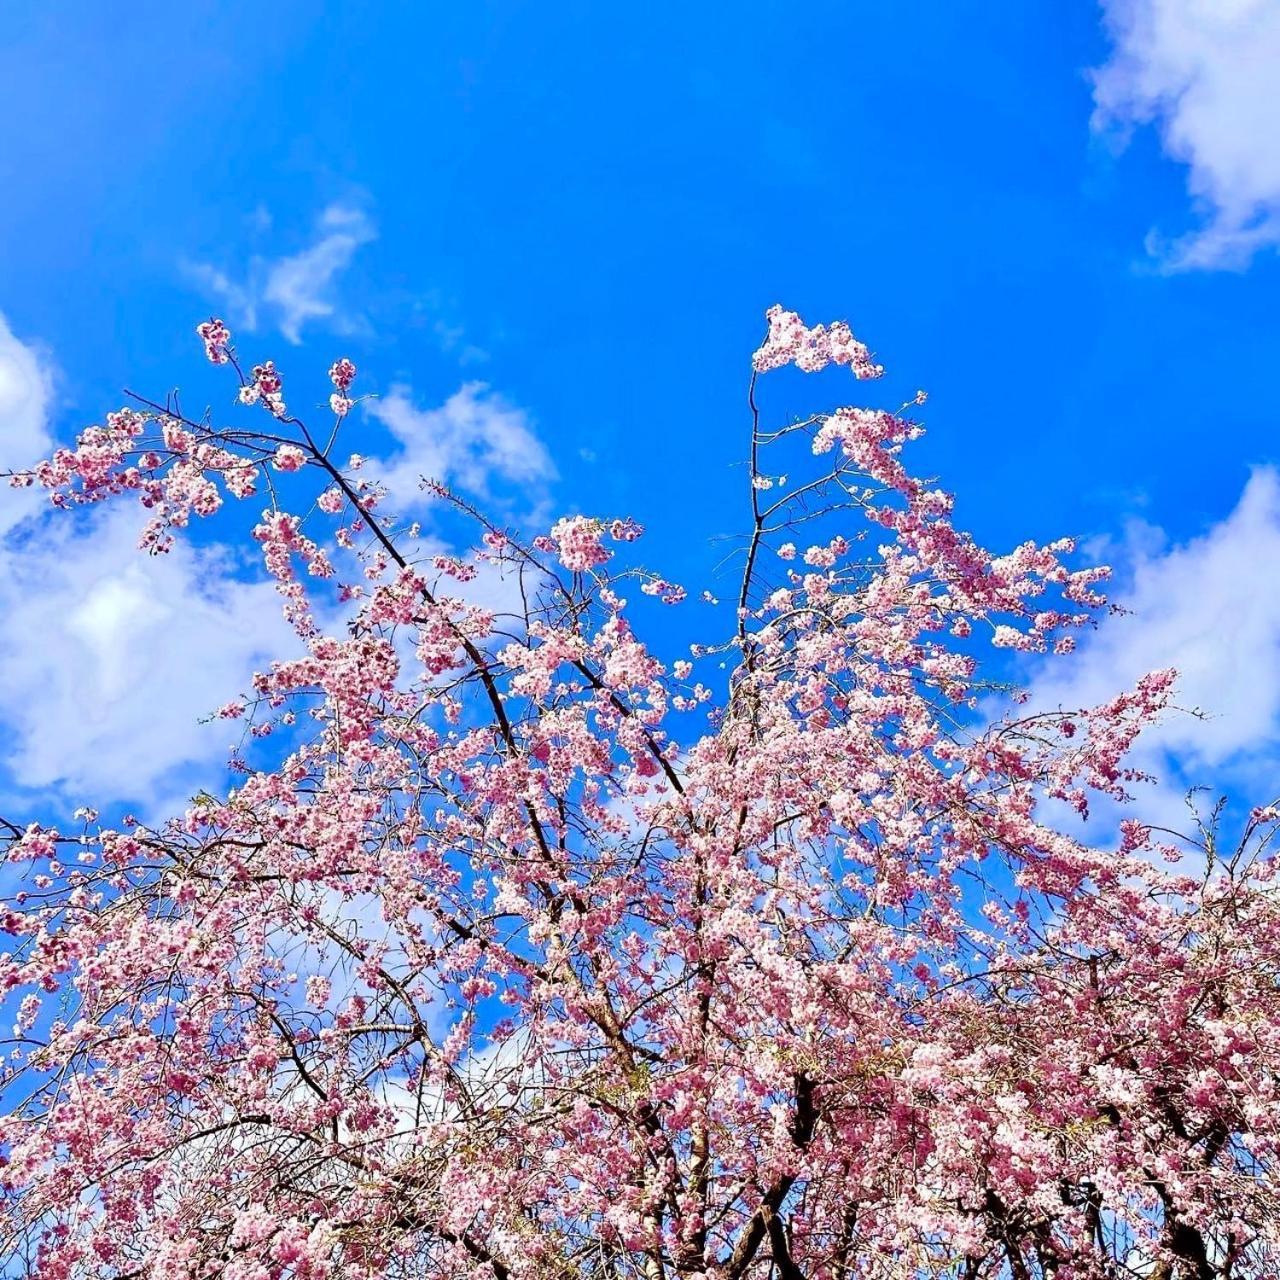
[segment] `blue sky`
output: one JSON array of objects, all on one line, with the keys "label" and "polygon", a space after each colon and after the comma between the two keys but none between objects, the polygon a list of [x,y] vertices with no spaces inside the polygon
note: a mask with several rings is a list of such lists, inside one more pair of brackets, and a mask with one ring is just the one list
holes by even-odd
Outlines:
[{"label": "blue sky", "polygon": [[[1176,732],[1163,746],[1200,772],[1255,776],[1280,741],[1280,609],[1265,600],[1280,534],[1275,397],[1280,95],[1266,72],[1280,54],[1280,10],[1274,0],[1108,0],[1104,6],[941,0],[912,8],[854,3],[606,6],[582,4],[25,4],[9,10],[0,58],[0,108],[12,125],[0,150],[0,373],[1,440],[17,453],[42,436],[66,437],[119,402],[121,387],[218,399],[191,330],[211,310],[226,315],[251,358],[274,356],[289,384],[321,391],[328,362],[349,353],[383,407],[359,420],[351,445],[375,454],[454,429],[460,387],[477,430],[520,429],[526,467],[457,442],[435,460],[528,510],[631,514],[649,526],[645,557],[692,587],[717,587],[718,536],[742,527],[745,379],[767,306],[779,300],[812,321],[846,317],[889,369],[883,404],[930,390],[920,464],[958,494],[960,517],[993,546],[1075,532],[1116,561],[1137,615],[1050,683],[1056,697],[1102,690],[1172,657],[1193,670],[1188,698],[1219,714],[1211,745]],[[279,636],[243,637],[257,597],[235,603],[225,584],[249,572],[230,551],[200,540],[162,568],[126,564],[124,525],[69,529],[12,518],[0,602],[19,623],[0,644],[0,717],[11,731],[7,786],[42,795],[133,787],[178,799],[217,755],[184,725],[231,694]],[[124,711],[142,686],[171,708],[163,732]],[[847,386],[824,384],[819,403],[848,398]],[[201,645],[234,632],[215,660]]]}]

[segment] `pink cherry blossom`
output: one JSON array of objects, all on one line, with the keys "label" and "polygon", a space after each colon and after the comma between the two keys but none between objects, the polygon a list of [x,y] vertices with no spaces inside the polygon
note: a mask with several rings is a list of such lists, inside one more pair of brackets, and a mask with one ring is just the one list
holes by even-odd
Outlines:
[{"label": "pink cherry blossom", "polygon": [[600,521],[580,516],[561,519],[550,531],[561,563],[573,571],[588,571],[606,562],[612,554],[601,545],[604,529]]},{"label": "pink cherry blossom", "polygon": [[206,357],[212,364],[224,364],[230,361],[231,332],[220,318],[212,318],[197,326],[197,333],[204,344]]},{"label": "pink cherry blossom", "polygon": [[[256,365],[240,396],[271,411],[185,416],[146,401],[108,416],[16,480],[41,485],[57,506],[138,499],[146,548],[161,551],[197,517],[239,528],[222,496],[267,495],[252,533],[296,637],[217,717],[236,736],[232,783],[154,828],[82,808],[66,828],[7,820],[0,984],[8,1037],[0,1079],[0,1202],[8,1269],[36,1280],[368,1280],[390,1276],[499,1280],[1263,1280],[1280,1272],[1275,1170],[1280,1159],[1280,908],[1274,847],[1280,800],[1263,796],[1234,833],[1213,813],[1183,837],[1140,808],[1149,787],[1131,753],[1139,735],[1172,713],[1176,674],[1157,670],[1097,705],[1034,710],[996,691],[1024,651],[1048,664],[1105,611],[1104,570],[1080,565],[1069,540],[992,551],[954,522],[951,498],[912,469],[922,424],[872,405],[794,419],[761,375],[785,364],[881,372],[845,324],[814,327],[776,307],[754,365],[741,579],[724,612],[676,610],[647,641],[652,598],[676,604],[685,590],[632,557],[639,525],[569,515],[530,539],[436,486],[472,534],[450,548],[401,520],[358,455],[340,463],[333,419],[315,433],[286,413],[272,362]],[[242,378],[224,325],[199,326],[209,359]],[[1117,831],[1060,819],[1100,801],[1125,813]],[[515,583],[514,604],[483,605],[491,578]],[[344,403],[356,371],[344,358],[329,373]]]},{"label": "pink cherry blossom", "polygon": [[329,371],[329,377],[335,388],[340,394],[345,395],[353,383],[357,372],[356,367],[350,359],[342,357],[333,364]]},{"label": "pink cherry blossom", "polygon": [[273,457],[273,465],[276,470],[283,472],[291,472],[300,470],[306,463],[307,456],[304,450],[294,445],[282,444],[277,448]]},{"label": "pink cherry blossom", "polygon": [[765,342],[755,353],[753,364],[757,372],[764,372],[790,363],[807,372],[817,372],[831,363],[848,365],[858,379],[880,377],[884,369],[873,362],[865,345],[855,339],[846,324],[838,322],[829,326],[818,325],[807,329],[798,315],[777,305],[768,310],[769,331]]}]

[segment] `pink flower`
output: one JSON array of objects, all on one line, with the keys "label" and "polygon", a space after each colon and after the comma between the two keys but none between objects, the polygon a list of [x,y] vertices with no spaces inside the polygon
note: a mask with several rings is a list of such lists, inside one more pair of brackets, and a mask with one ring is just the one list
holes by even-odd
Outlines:
[{"label": "pink flower", "polygon": [[307,977],[305,984],[305,995],[307,1003],[315,1007],[324,1007],[328,1003],[331,992],[331,983],[329,979],[323,976],[314,974]]},{"label": "pink flower", "polygon": [[338,393],[345,397],[356,376],[356,367],[350,359],[343,357],[334,363],[329,370],[329,376]]},{"label": "pink flower", "polygon": [[[76,809],[71,835],[13,818],[4,827],[9,874],[0,899],[0,998],[13,1031],[0,1074],[0,1195],[25,1267],[45,1280],[91,1275],[312,1280],[406,1274],[556,1279],[601,1264],[621,1276],[997,1275],[1112,1276],[1121,1260],[1191,1276],[1238,1254],[1240,1275],[1280,1275],[1273,1206],[1280,1131],[1280,905],[1275,806],[1207,811],[1184,841],[1139,818],[1111,815],[1149,787],[1135,745],[1173,703],[1174,673],[1155,671],[1099,705],[1062,709],[996,683],[1019,668],[1006,649],[1054,657],[1105,609],[1101,570],[1072,568],[1067,541],[990,551],[955,521],[952,499],[910,465],[919,425],[878,409],[843,406],[754,439],[787,467],[812,447],[795,508],[758,502],[720,612],[694,637],[631,592],[678,603],[684,589],[634,559],[635,523],[566,516],[530,548],[459,506],[426,533],[379,511],[377,481],[331,470],[286,412],[271,363],[255,367],[243,394],[275,417],[111,413],[30,470],[58,506],[128,498],[144,508],[144,546],[159,552],[197,515],[218,516],[220,494],[285,471],[302,515],[270,506],[252,532],[294,633],[216,723],[231,745],[227,785],[153,826]],[[845,326],[812,327],[775,308],[756,369],[846,363],[861,377],[879,372]],[[236,618],[254,626],[261,584],[236,574]],[[1109,801],[1101,832],[1078,821],[1099,794]],[[157,685],[118,711],[148,722]],[[348,402],[354,365],[332,367],[334,395]],[[230,357],[226,330],[209,330],[209,358]]]},{"label": "pink flower", "polygon": [[196,332],[203,341],[206,357],[212,364],[224,364],[230,361],[231,332],[220,318],[213,318],[197,326]]},{"label": "pink flower", "polygon": [[765,342],[754,355],[753,366],[760,373],[791,363],[806,372],[817,372],[830,363],[848,365],[857,379],[878,378],[883,372],[883,367],[873,362],[866,346],[854,338],[847,325],[837,322],[828,327],[822,325],[806,328],[798,315],[777,305],[768,310],[769,331]]},{"label": "pink flower", "polygon": [[600,521],[581,516],[562,518],[550,531],[560,559],[566,568],[579,572],[586,572],[607,561],[612,554],[602,546],[603,527]]},{"label": "pink flower", "polygon": [[273,465],[279,472],[294,472],[299,470],[306,464],[307,456],[303,450],[297,446],[285,444],[278,447],[275,452],[273,459]]},{"label": "pink flower", "polygon": [[247,387],[241,387],[240,398],[246,403],[261,403],[273,415],[280,418],[285,417],[287,412],[282,393],[282,380],[272,361],[268,360],[262,364],[254,366],[252,372],[252,383]]}]

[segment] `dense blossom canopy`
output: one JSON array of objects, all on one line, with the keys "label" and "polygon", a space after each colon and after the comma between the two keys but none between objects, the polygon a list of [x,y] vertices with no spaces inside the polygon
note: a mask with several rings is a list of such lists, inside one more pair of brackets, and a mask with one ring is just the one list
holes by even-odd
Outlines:
[{"label": "dense blossom canopy", "polygon": [[158,553],[195,517],[215,517],[227,499],[267,502],[254,534],[299,642],[219,714],[246,733],[235,785],[158,829],[82,811],[83,830],[11,827],[0,988],[11,1030],[0,1080],[0,1248],[14,1276],[257,1280],[471,1276],[510,1280],[836,1280],[917,1278],[1260,1280],[1280,1269],[1274,1160],[1280,1132],[1280,927],[1271,844],[1277,811],[1261,807],[1229,850],[1210,826],[1182,841],[1129,819],[1097,848],[1072,835],[1095,794],[1125,800],[1133,738],[1167,709],[1175,677],[1158,671],[1099,707],[996,712],[978,667],[989,647],[1055,653],[1100,612],[1102,571],[1071,567],[1069,541],[992,554],[952,522],[950,496],[913,475],[905,456],[920,427],[903,411],[847,407],[770,427],[756,408],[762,375],[787,365],[874,380],[882,370],[844,324],[813,328],[775,307],[752,374],[750,505],[735,629],[661,660],[634,629],[664,601],[696,621],[683,589],[633,563],[631,520],[571,515],[529,542],[430,483],[433,500],[474,523],[474,551],[449,556],[385,508],[385,494],[334,445],[356,402],[354,364],[332,364],[331,420],[318,430],[289,413],[282,375],[269,359],[246,372],[221,320],[199,326],[208,359],[240,379],[236,426],[138,401],[24,475],[63,507],[134,495],[146,510],[141,545]]}]

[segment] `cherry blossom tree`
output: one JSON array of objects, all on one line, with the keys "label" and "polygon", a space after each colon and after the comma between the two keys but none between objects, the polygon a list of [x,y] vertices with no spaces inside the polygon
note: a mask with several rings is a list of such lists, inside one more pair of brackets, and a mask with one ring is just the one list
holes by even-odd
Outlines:
[{"label": "cherry blossom tree", "polygon": [[0,983],[10,1034],[0,1077],[0,1191],[5,1275],[64,1278],[486,1277],[495,1280],[853,1280],[857,1278],[1260,1280],[1280,1272],[1280,1218],[1274,1169],[1280,1132],[1280,908],[1274,888],[1276,807],[1260,807],[1231,842],[1211,819],[1182,837],[1127,819],[1093,846],[1079,836],[1089,804],[1122,802],[1141,780],[1125,760],[1135,737],[1170,707],[1174,674],[1159,671],[1100,707],[1044,710],[991,692],[1013,649],[1054,657],[1103,610],[1102,570],[1073,567],[1070,541],[993,554],[953,523],[951,498],[910,470],[911,412],[848,407],[789,421],[759,407],[779,367],[873,381],[882,370],[844,324],[812,328],[775,306],[751,375],[750,512],[733,624],[667,659],[639,636],[648,619],[722,618],[637,562],[633,521],[573,514],[528,541],[434,483],[429,498],[473,530],[471,551],[448,555],[388,506],[373,473],[337,450],[356,398],[354,365],[339,359],[323,425],[294,416],[273,363],[246,368],[220,320],[199,326],[207,357],[239,384],[235,424],[136,399],[14,482],[43,486],[57,506],[140,499],[143,547],[158,554],[195,518],[227,519],[226,500],[267,505],[253,532],[299,643],[218,714],[244,734],[229,788],[159,827],[81,810],[76,830],[9,824]]}]

